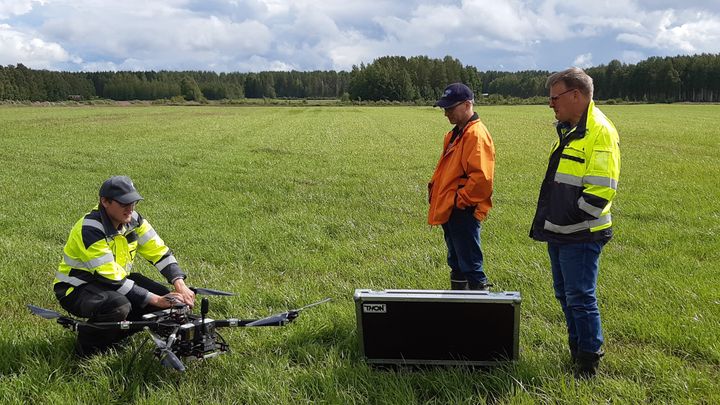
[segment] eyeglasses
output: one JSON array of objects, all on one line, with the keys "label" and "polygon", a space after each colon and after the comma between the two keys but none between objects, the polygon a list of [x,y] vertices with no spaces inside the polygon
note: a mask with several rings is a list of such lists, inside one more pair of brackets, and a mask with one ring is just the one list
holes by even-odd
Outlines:
[{"label": "eyeglasses", "polygon": [[549,99],[550,102],[554,102],[558,100],[560,96],[564,95],[565,94],[574,90],[578,90],[575,88],[571,88],[559,94],[554,96],[550,96]]}]

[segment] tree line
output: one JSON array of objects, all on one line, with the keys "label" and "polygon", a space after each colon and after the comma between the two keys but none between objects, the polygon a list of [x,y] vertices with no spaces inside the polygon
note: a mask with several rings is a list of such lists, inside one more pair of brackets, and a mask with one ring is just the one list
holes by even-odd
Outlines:
[{"label": "tree line", "polygon": [[[464,82],[478,93],[502,97],[529,98],[547,96],[545,81],[550,72],[538,70],[513,72],[493,71],[481,71],[450,56],[440,59],[419,56],[413,57],[387,56],[376,59],[372,63],[353,66],[352,71],[272,71],[252,73],[219,73],[207,71],[63,72],[30,69],[21,64],[0,67],[0,100],[39,101],[60,101],[70,99],[154,100],[163,99],[192,100],[196,101],[253,98],[333,99],[367,101],[391,101],[424,103],[436,100],[449,82]],[[621,100],[633,102],[720,102],[720,54],[703,54],[692,56],[652,57],[636,64],[625,64],[615,59],[608,64],[585,69],[595,82],[595,100]]]}]

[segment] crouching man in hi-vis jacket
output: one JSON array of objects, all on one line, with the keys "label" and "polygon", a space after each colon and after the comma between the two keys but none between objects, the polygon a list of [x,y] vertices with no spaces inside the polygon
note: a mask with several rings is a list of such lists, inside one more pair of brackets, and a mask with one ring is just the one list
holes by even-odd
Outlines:
[{"label": "crouching man in hi-vis jacket", "polygon": [[[75,316],[86,318],[91,322],[115,322],[141,319],[143,314],[170,307],[178,302],[194,306],[194,293],[184,284],[185,275],[178,265],[171,251],[147,221],[135,211],[135,206],[142,198],[129,178],[124,176],[114,176],[104,182],[99,191],[99,204],[91,211],[78,220],[70,232],[53,285],[54,292],[62,307]],[[78,331],[76,353],[83,357],[106,351],[128,336],[126,331],[102,330],[82,326]],[[154,265],[174,288],[171,293],[167,287],[131,270],[136,253]]]}]

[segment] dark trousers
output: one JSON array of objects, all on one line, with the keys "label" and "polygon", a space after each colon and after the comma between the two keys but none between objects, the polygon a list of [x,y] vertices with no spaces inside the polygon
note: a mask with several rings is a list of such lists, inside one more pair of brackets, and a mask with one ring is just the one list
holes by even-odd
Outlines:
[{"label": "dark trousers", "polygon": [[448,249],[447,262],[452,271],[451,276],[453,280],[465,280],[472,284],[481,284],[487,282],[487,278],[483,270],[483,254],[481,248],[481,240],[480,236],[481,224],[474,216],[474,209],[470,208],[465,210],[453,209],[449,221],[442,225],[444,233],[444,238]]},{"label": "dark trousers", "polygon": [[[125,296],[100,284],[83,284],[68,295],[60,300],[61,306],[70,313],[78,317],[87,318],[88,322],[118,322],[126,320],[139,320],[145,314],[159,309],[149,305],[144,308],[135,308]],[[113,330],[105,330],[81,325],[78,329],[78,343],[85,354],[91,354],[105,350],[130,335],[129,331]],[[169,289],[163,285],[138,273],[131,273],[126,277],[132,280],[138,285],[158,295],[165,295],[169,293]]]}]

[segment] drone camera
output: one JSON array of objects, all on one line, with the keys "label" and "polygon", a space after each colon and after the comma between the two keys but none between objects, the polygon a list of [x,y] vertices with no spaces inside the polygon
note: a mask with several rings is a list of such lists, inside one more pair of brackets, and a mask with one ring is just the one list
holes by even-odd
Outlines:
[{"label": "drone camera", "polygon": [[227,345],[218,342],[215,321],[208,318],[203,319],[193,318],[190,322],[183,324],[178,331],[178,345],[180,349],[179,354],[185,357],[204,358],[215,356],[215,355],[228,350]]}]

